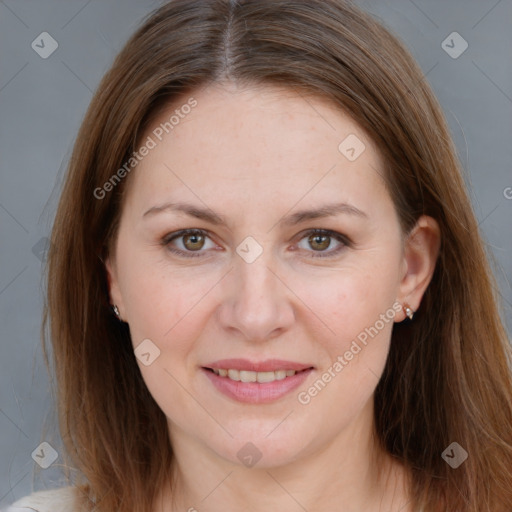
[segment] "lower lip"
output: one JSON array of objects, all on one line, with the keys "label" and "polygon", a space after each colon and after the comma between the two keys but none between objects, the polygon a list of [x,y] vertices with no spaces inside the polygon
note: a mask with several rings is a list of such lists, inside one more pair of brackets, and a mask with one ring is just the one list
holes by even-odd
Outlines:
[{"label": "lower lip", "polygon": [[266,383],[251,382],[247,383],[239,381],[235,381],[227,377],[222,377],[202,367],[202,370],[218,390],[225,395],[240,402],[257,404],[275,401],[289,393],[301,385],[306,379],[312,371],[312,369],[304,370],[284,379]]}]

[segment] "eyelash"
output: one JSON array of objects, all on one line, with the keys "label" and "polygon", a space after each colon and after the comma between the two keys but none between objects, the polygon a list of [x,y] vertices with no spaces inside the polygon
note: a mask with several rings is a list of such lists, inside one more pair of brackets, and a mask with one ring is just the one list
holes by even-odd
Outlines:
[{"label": "eyelash", "polygon": [[[299,242],[312,235],[321,235],[333,238],[342,244],[341,246],[334,250],[328,251],[313,251],[310,257],[317,258],[328,258],[338,255],[345,247],[349,247],[352,245],[350,239],[344,235],[331,230],[315,228],[304,232]],[[161,239],[161,244],[173,253],[186,258],[201,257],[205,251],[185,251],[171,247],[170,243],[176,239],[189,234],[210,237],[207,231],[195,228],[193,229],[187,229],[166,235]]]}]

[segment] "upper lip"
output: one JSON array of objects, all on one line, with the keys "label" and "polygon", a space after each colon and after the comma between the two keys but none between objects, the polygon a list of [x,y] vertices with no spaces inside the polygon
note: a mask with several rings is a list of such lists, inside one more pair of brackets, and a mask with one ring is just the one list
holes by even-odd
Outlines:
[{"label": "upper lip", "polygon": [[313,368],[313,366],[309,364],[302,364],[302,363],[278,359],[269,359],[261,361],[252,361],[240,358],[218,360],[204,365],[204,368],[217,369],[235,369],[244,371],[267,372],[282,370],[290,370],[301,371],[306,369]]}]

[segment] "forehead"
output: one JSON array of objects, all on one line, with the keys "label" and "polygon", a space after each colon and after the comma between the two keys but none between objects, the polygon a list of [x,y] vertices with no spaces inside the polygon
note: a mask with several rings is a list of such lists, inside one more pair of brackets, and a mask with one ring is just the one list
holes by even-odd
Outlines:
[{"label": "forehead", "polygon": [[238,88],[231,84],[217,84],[182,97],[163,108],[153,117],[140,142],[151,140],[152,149],[143,157],[130,177],[131,184],[128,196],[140,209],[151,202],[184,196],[200,198],[218,204],[225,200],[238,201],[238,207],[247,207],[250,203],[259,202],[260,208],[269,202],[278,208],[290,208],[302,196],[305,203],[318,200],[339,200],[344,193],[356,199],[382,193],[384,184],[380,174],[381,162],[374,144],[356,123],[340,109],[325,99],[281,88],[269,87]]}]

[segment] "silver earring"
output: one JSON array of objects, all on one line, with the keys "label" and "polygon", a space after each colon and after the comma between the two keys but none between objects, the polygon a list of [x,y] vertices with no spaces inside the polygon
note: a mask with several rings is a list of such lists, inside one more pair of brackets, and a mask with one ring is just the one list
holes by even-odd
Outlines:
[{"label": "silver earring", "polygon": [[413,320],[414,315],[414,311],[406,304],[404,302],[403,307],[403,309],[406,315],[409,319],[409,320]]},{"label": "silver earring", "polygon": [[121,319],[120,314],[118,307],[114,304],[113,306],[112,304],[112,308],[115,314],[118,318],[119,319]]}]

